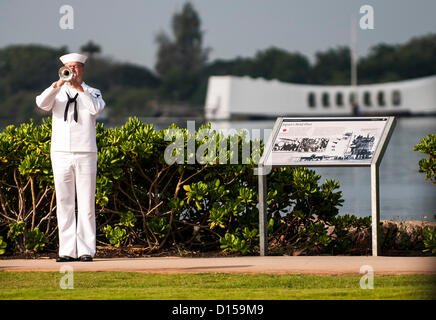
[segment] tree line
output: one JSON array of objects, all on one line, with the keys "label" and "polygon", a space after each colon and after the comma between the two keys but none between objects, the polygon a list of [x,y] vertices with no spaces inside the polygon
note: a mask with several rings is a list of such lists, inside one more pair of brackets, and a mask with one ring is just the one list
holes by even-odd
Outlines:
[{"label": "tree line", "polygon": [[[171,106],[181,105],[202,107],[206,96],[208,78],[213,75],[228,75],[258,77],[286,82],[307,84],[344,85],[350,84],[350,49],[344,45],[317,52],[313,63],[303,54],[273,47],[258,51],[254,57],[238,57],[226,60],[220,59],[209,61],[210,48],[203,47],[203,33],[201,29],[201,19],[193,6],[188,2],[171,19],[172,36],[162,32],[156,35],[157,51],[157,61],[153,71],[148,67],[127,63],[117,62],[102,55],[100,46],[90,41],[81,47],[81,51],[89,56],[84,81],[101,90],[108,107],[109,117],[120,121],[129,116],[153,116],[170,115],[176,110]],[[11,45],[0,49],[0,121],[17,123],[33,118],[37,120],[45,116],[38,111],[35,105],[35,97],[52,82],[56,80],[56,72],[61,65],[58,57],[69,52],[67,47],[54,48],[41,45]],[[436,32],[414,38],[403,44],[387,44],[383,43],[373,46],[365,57],[359,58],[357,66],[359,83],[376,83],[409,79],[436,74]]]}]

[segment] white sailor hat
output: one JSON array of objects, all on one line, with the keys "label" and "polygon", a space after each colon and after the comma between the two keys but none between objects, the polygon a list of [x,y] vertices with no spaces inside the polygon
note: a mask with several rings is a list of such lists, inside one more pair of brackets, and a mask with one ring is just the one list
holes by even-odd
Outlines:
[{"label": "white sailor hat", "polygon": [[84,64],[87,59],[87,56],[81,54],[75,53],[71,53],[64,55],[59,58],[63,64],[65,64],[71,62],[79,62]]}]

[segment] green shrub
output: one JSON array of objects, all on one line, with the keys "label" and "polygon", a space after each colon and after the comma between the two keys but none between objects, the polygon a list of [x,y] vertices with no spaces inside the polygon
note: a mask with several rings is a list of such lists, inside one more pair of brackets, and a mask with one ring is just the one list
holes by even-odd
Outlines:
[{"label": "green shrub", "polygon": [[42,251],[49,240],[47,238],[43,232],[39,231],[38,227],[34,228],[36,229],[30,231],[28,234],[28,241],[26,245],[26,249],[35,251]]},{"label": "green shrub", "polygon": [[[262,140],[249,140],[241,133],[225,136],[210,129],[210,125],[201,126],[195,133],[172,125],[167,129],[156,131],[153,126],[144,123],[135,118],[130,118],[123,126],[105,129],[103,124],[97,124],[98,166],[96,192],[96,212],[98,240],[118,247],[132,244],[144,246],[149,252],[155,252],[176,244],[192,249],[211,250],[219,249],[244,254],[256,253],[258,249],[258,177],[253,174],[259,154],[263,151]],[[18,126],[8,126],[0,135],[0,206],[3,213],[0,217],[0,234],[8,233],[15,251],[42,250],[48,247],[56,248],[58,242],[55,213],[55,196],[50,158],[51,120],[46,118],[41,125],[35,125],[32,121]],[[308,248],[314,246],[319,251],[332,251],[332,246],[339,244],[326,230],[333,222],[343,201],[338,182],[330,179],[321,184],[319,175],[306,168],[274,168],[268,177],[267,204],[267,217],[270,240],[281,239],[280,245],[294,245]],[[181,161],[170,165],[164,158],[166,149],[173,145],[177,138],[182,138],[181,148],[175,148],[171,154],[183,156]],[[219,154],[220,141],[228,146],[227,153]],[[187,147],[190,140],[195,146],[196,154],[189,153]],[[179,130],[171,139],[165,139],[173,130]],[[235,155],[241,164],[229,164]],[[205,163],[190,161],[196,156]],[[249,155],[242,151],[248,146]]]},{"label": "green shrub", "polygon": [[224,250],[225,251],[238,252],[243,254],[244,255],[250,252],[250,248],[248,244],[245,239],[240,239],[237,235],[229,233],[226,233],[225,236],[220,238],[220,242],[221,244],[220,248]]},{"label": "green shrub", "polygon": [[25,230],[24,229],[25,226],[23,221],[17,221],[19,222],[14,222],[10,224],[9,225],[9,230],[8,237],[12,240],[14,241],[18,239],[19,237],[23,235]]},{"label": "green shrub", "polygon": [[245,227],[242,232],[239,228],[235,229],[235,233],[226,233],[225,236],[220,238],[220,248],[224,251],[236,252],[245,255],[251,252],[254,244],[256,243],[259,236],[258,229],[255,228],[251,230],[247,227]]},{"label": "green shrub", "polygon": [[106,237],[110,243],[116,247],[120,247],[121,245],[128,237],[126,230],[117,226],[113,229],[112,226],[108,225],[103,228],[103,232],[104,232]]},{"label": "green shrub", "polygon": [[9,237],[12,241],[13,251],[42,250],[48,243],[56,238],[55,213],[55,197],[50,157],[51,127],[51,119],[45,119],[42,124],[38,126],[32,121],[24,123],[17,127],[12,125],[8,126],[0,135],[0,207],[3,214],[0,220],[0,234],[7,232]]},{"label": "green shrub", "polygon": [[431,252],[431,254],[436,254],[436,229],[428,228],[424,228],[423,232],[424,238],[423,243],[424,241],[425,250],[424,248],[423,252]]},{"label": "green shrub", "polygon": [[24,251],[24,250],[26,246],[25,239],[25,223],[22,221],[16,221],[18,222],[13,222],[9,224],[9,230],[7,236],[14,244],[15,242],[15,250],[20,252]]},{"label": "green shrub", "polygon": [[2,236],[0,236],[0,255],[3,255],[6,251],[7,244],[5,240],[4,240]]},{"label": "green shrub", "polygon": [[127,213],[122,213],[121,216],[119,225],[127,227],[134,228],[135,224],[137,220],[133,213],[130,211],[125,212]]},{"label": "green shrub", "polygon": [[354,248],[357,249],[356,246],[365,241],[365,230],[369,235],[371,227],[371,217],[357,217],[349,214],[345,214],[345,215],[334,217],[330,220],[329,224],[333,229],[330,235],[332,239],[326,251],[328,251],[334,254],[342,254],[347,253]]},{"label": "green shrub", "polygon": [[26,230],[24,221],[12,222],[14,223],[9,224],[8,238],[15,242],[16,246],[16,250],[20,251],[24,251],[24,248],[28,250],[36,251],[42,251],[48,242],[47,236],[36,227],[32,230]]},{"label": "green shrub", "polygon": [[414,147],[414,151],[419,151],[423,153],[428,154],[429,158],[421,159],[419,162],[419,172],[425,173],[425,179],[431,181],[436,186],[436,134],[429,134],[428,136],[422,139],[419,144]]}]

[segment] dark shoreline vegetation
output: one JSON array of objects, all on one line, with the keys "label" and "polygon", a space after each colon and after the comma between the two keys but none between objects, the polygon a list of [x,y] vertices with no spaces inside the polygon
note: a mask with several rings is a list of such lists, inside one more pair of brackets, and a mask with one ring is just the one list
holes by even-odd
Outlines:
[{"label": "dark shoreline vegetation", "polygon": [[[350,85],[350,51],[349,47],[339,46],[316,52],[313,64],[305,55],[298,52],[289,52],[280,48],[272,47],[259,50],[254,57],[238,57],[228,60],[219,59],[208,61],[209,48],[202,48],[202,34],[199,21],[195,23],[191,19],[200,20],[192,6],[173,19],[187,14],[188,18],[182,20],[181,30],[186,27],[185,39],[172,39],[167,35],[158,35],[157,63],[154,69],[144,66],[120,62],[103,55],[99,46],[91,41],[80,49],[89,56],[83,81],[102,91],[108,118],[111,123],[124,123],[129,116],[148,117],[178,117],[193,118],[203,114],[209,76],[220,75],[246,76],[254,78],[275,79],[282,82],[302,84],[341,85]],[[35,105],[35,97],[57,79],[57,72],[61,65],[58,57],[69,52],[67,47],[54,48],[35,44],[27,45],[11,45],[0,49],[0,125],[13,123],[18,124],[33,118],[39,123],[46,114],[40,112]],[[381,43],[372,47],[367,56],[359,58],[357,65],[360,84],[381,83],[419,78],[436,74],[436,33],[432,33],[416,37],[403,44],[387,44]]]},{"label": "dark shoreline vegetation", "polygon": [[[130,256],[153,255],[254,255],[258,254],[258,204],[257,176],[252,173],[257,165],[256,161],[263,150],[263,142],[248,140],[242,132],[227,137],[210,129],[210,125],[200,127],[195,133],[172,124],[168,129],[159,130],[133,117],[122,126],[105,129],[103,124],[97,124],[98,164],[96,199],[97,239],[100,255],[125,255]],[[7,256],[37,256],[54,254],[57,247],[56,203],[50,158],[51,118],[46,118],[41,125],[35,125],[33,121],[16,126],[8,126],[0,135],[0,252]],[[322,182],[314,170],[303,168],[276,168],[269,174],[267,202],[270,253],[278,255],[315,254],[370,254],[371,242],[371,220],[350,215],[338,216],[339,208],[343,201],[339,183],[333,179]],[[409,255],[427,255],[425,241],[434,241],[434,224],[414,224],[388,223],[381,228],[382,254]],[[164,157],[166,153],[175,157],[184,156],[180,163],[168,164]],[[219,150],[220,145],[227,146],[224,165]],[[195,154],[189,153],[188,143],[195,144]],[[236,153],[239,164],[228,164]]]}]

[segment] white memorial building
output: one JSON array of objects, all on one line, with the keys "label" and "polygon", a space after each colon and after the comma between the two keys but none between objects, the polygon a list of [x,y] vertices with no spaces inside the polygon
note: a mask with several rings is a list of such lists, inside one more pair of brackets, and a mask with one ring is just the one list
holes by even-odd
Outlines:
[{"label": "white memorial building", "polygon": [[238,117],[248,117],[273,118],[287,116],[353,116],[353,102],[356,98],[359,115],[436,115],[436,75],[416,79],[386,83],[354,86],[340,85],[336,86],[295,84],[257,78],[228,76],[213,76],[209,78],[205,107],[205,117],[209,120],[226,120]]}]

